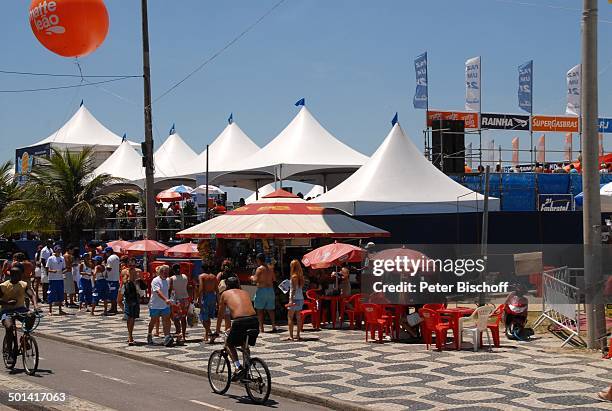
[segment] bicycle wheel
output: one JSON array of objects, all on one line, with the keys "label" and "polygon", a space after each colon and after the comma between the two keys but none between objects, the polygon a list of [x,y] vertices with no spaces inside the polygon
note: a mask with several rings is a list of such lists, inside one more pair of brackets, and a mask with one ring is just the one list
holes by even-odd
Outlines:
[{"label": "bicycle wheel", "polygon": [[248,367],[245,387],[248,395],[255,404],[263,404],[268,400],[271,389],[271,376],[267,365],[263,360],[255,357],[251,359]]},{"label": "bicycle wheel", "polygon": [[217,350],[212,352],[209,358],[207,369],[209,383],[214,393],[223,394],[229,389],[231,382],[231,367],[230,362],[226,354],[223,350]]},{"label": "bicycle wheel", "polygon": [[22,346],[22,355],[23,365],[25,370],[28,375],[34,375],[37,371],[39,360],[39,352],[37,342],[34,337],[28,334],[24,334],[22,337],[21,348]]},{"label": "bicycle wheel", "polygon": [[13,340],[13,335],[6,332],[3,342],[3,358],[4,364],[7,369],[12,369],[15,367],[17,359],[17,349],[16,344]]}]

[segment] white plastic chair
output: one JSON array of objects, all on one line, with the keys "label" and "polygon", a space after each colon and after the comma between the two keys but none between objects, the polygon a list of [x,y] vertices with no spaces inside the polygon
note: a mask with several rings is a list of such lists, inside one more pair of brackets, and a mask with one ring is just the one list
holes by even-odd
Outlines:
[{"label": "white plastic chair", "polygon": [[460,347],[463,341],[463,334],[467,333],[471,335],[472,339],[473,348],[475,352],[478,351],[481,333],[486,332],[488,345],[491,350],[491,339],[488,327],[488,320],[493,310],[491,306],[481,306],[474,311],[470,317],[459,318],[459,329]]}]

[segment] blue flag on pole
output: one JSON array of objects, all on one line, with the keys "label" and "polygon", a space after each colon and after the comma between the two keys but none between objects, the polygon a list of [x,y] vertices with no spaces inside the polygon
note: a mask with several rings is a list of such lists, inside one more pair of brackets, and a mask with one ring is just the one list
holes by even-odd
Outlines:
[{"label": "blue flag on pole", "polygon": [[303,98],[299,100],[295,103],[295,106],[299,107],[300,106],[304,106],[305,104],[305,98]]},{"label": "blue flag on pole", "polygon": [[233,113],[230,113],[230,115],[228,119],[228,124],[232,124],[233,122]]},{"label": "blue flag on pole", "polygon": [[518,67],[519,78],[518,95],[518,104],[521,109],[531,114],[533,109],[532,107],[533,99],[533,93],[532,95],[533,87],[533,59],[523,64]]},{"label": "blue flag on pole", "polygon": [[171,135],[175,134],[175,125],[174,122],[170,130],[169,131],[169,135]]},{"label": "blue flag on pole", "polygon": [[416,58],[414,62],[415,66],[416,80],[416,87],[415,94],[413,100],[413,105],[415,109],[427,109],[428,105],[428,85],[427,62],[427,53],[423,53]]},{"label": "blue flag on pole", "polygon": [[122,143],[126,141],[127,141],[127,135],[125,132],[122,137]]},{"label": "blue flag on pole", "polygon": [[84,105],[84,100],[82,99],[80,103],[80,107]]},{"label": "blue flag on pole", "polygon": [[394,126],[397,122],[398,124],[398,113],[396,112],[391,122],[392,126]]}]

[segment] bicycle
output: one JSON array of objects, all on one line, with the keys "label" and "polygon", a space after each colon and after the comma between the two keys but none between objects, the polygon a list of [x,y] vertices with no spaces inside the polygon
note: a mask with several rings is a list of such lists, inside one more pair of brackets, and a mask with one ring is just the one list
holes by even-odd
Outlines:
[{"label": "bicycle", "polygon": [[[12,319],[12,327],[7,330],[3,342],[3,358],[4,364],[7,369],[13,369],[16,365],[18,356],[22,354],[22,360],[25,372],[29,375],[34,375],[38,369],[39,359],[39,351],[37,341],[31,334],[38,326],[42,317],[40,313],[33,311],[25,313],[12,313],[7,315]],[[18,339],[16,320],[21,321],[23,334]]]},{"label": "bicycle", "polygon": [[[245,377],[238,382],[245,386],[247,394],[254,403],[259,404],[263,404],[268,400],[271,390],[271,375],[268,367],[264,360],[250,355],[250,346],[254,346],[256,338],[258,334],[258,330],[248,330],[246,339],[241,348],[237,347],[237,351],[242,352],[243,366],[246,370]],[[212,352],[209,358],[207,371],[209,383],[214,393],[221,394],[225,394],[231,385],[232,379],[232,373],[230,357],[225,342],[228,334],[226,332],[222,334],[223,338],[224,348],[220,350],[216,350]]]}]

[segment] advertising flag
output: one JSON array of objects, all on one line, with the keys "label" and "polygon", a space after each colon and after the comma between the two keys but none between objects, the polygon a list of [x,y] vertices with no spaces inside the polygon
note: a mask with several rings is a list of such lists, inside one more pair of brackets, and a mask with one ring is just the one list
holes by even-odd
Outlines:
[{"label": "advertising flag", "polygon": [[473,167],[473,161],[472,157],[473,151],[473,146],[471,142],[467,145],[466,150],[466,163],[470,169]]},{"label": "advertising flag", "polygon": [[495,143],[494,139],[491,139],[485,142],[483,151],[482,156],[483,165],[492,164],[495,162]]},{"label": "advertising flag", "polygon": [[572,133],[566,133],[565,137],[564,152],[564,160],[567,161],[572,161],[572,157],[573,155],[572,151],[573,147],[573,137]]},{"label": "advertising flag", "polygon": [[531,114],[532,114],[533,100],[532,90],[533,88],[533,62],[532,60],[523,64],[518,67],[519,80],[518,93],[518,104],[521,109]]},{"label": "advertising flag", "polygon": [[416,85],[415,94],[413,100],[413,105],[415,109],[428,109],[428,92],[427,53],[423,53],[416,58],[414,62],[415,66],[416,80]]},{"label": "advertising flag", "polygon": [[475,111],[480,112],[481,106],[481,59],[480,56],[469,59],[465,62],[465,71],[466,93],[465,109],[469,111]]},{"label": "advertising flag", "polygon": [[567,101],[566,114],[574,115],[579,116],[580,114],[581,82],[581,65],[576,65],[567,72]]},{"label": "advertising flag", "polygon": [[543,133],[538,140],[537,151],[537,156],[536,161],[540,163],[544,163],[545,162],[546,154],[545,139],[545,135]]},{"label": "advertising flag", "polygon": [[512,164],[514,165],[518,165],[519,161],[519,139],[520,138],[516,137],[512,139]]}]

